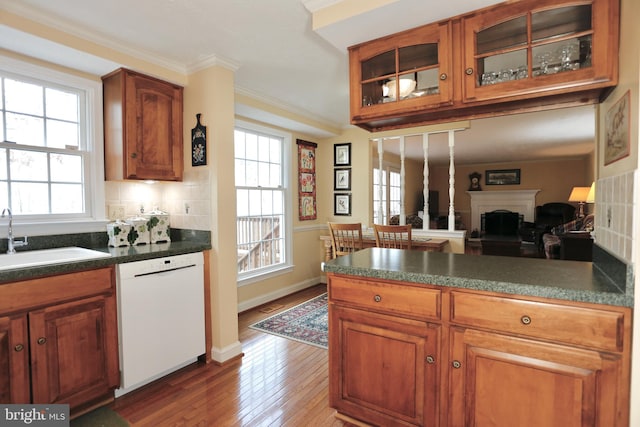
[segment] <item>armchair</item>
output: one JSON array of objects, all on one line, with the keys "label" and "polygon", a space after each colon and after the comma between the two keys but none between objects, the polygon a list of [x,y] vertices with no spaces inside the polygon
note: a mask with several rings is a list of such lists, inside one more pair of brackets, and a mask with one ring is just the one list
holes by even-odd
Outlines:
[{"label": "armchair", "polygon": [[520,230],[520,236],[524,241],[533,242],[539,247],[542,245],[542,235],[551,231],[553,227],[566,223],[575,219],[575,207],[569,204],[560,202],[552,202],[535,207],[535,222],[524,222]]},{"label": "armchair", "polygon": [[590,231],[593,230],[594,215],[587,215],[586,217],[567,222],[555,227],[548,233],[543,234],[542,239],[546,258],[551,259],[560,259],[569,260],[588,261],[592,261],[592,252],[593,242]]}]

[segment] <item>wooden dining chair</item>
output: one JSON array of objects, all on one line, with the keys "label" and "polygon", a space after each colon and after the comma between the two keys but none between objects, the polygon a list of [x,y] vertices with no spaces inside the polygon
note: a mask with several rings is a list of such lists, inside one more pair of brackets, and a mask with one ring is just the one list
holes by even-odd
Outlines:
[{"label": "wooden dining chair", "polygon": [[406,225],[384,225],[374,224],[374,231],[377,247],[387,248],[410,249],[412,248],[412,227],[410,224]]},{"label": "wooden dining chair", "polygon": [[335,223],[329,222],[328,224],[331,236],[333,254],[333,258],[344,255],[363,249],[362,230],[361,223]]}]

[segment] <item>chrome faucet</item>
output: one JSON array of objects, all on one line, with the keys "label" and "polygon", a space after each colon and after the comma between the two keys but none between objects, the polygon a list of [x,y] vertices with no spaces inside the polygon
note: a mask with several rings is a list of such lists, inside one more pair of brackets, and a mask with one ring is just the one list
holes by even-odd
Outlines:
[{"label": "chrome faucet", "polygon": [[9,219],[8,228],[8,247],[7,254],[15,254],[16,252],[15,248],[18,247],[27,246],[28,244],[27,238],[25,235],[24,240],[20,241],[14,241],[13,234],[12,223],[12,219],[13,221],[11,210],[8,208],[3,209],[1,217],[4,218],[7,213]]}]

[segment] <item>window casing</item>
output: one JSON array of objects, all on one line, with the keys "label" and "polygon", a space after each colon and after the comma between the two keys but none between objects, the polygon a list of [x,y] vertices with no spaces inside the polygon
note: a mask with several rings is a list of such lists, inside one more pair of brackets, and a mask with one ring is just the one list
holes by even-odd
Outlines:
[{"label": "window casing", "polygon": [[14,216],[14,224],[19,226],[22,233],[81,232],[103,230],[105,224],[102,140],[102,100],[100,83],[20,61],[0,56],[0,208],[10,207]]},{"label": "window casing", "polygon": [[[382,172],[382,179],[380,182],[380,169],[376,168],[373,169],[373,222],[376,224],[387,224],[391,216],[400,214],[401,192],[400,177],[400,173],[397,168],[390,166],[384,166]],[[382,187],[382,212],[380,212],[380,187]]]},{"label": "window casing", "polygon": [[290,136],[265,127],[238,122],[234,134],[234,142],[238,265],[238,277],[240,285],[247,284],[271,274],[278,273],[291,268],[291,201],[288,178],[290,158]]}]

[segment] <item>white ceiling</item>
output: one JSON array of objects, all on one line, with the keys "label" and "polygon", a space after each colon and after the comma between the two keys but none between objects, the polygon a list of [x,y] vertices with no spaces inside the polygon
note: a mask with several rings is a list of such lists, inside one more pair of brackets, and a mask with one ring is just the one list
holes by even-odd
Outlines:
[{"label": "white ceiling", "polygon": [[[388,0],[388,5],[312,30],[312,12],[337,2],[337,0],[209,0],[0,0],[0,11],[5,10],[94,42],[186,74],[213,62],[234,69],[237,91],[336,128],[349,127],[349,99],[347,46],[493,4],[498,0]],[[478,163],[583,155],[593,150],[595,129],[593,106],[473,121],[470,129],[456,136],[456,163]],[[122,65],[74,50],[0,24],[0,47],[100,75],[105,74]],[[321,138],[331,136],[326,130],[267,116],[247,106],[237,105],[236,111]],[[434,161],[448,156],[448,148],[434,135],[429,157]]]}]

